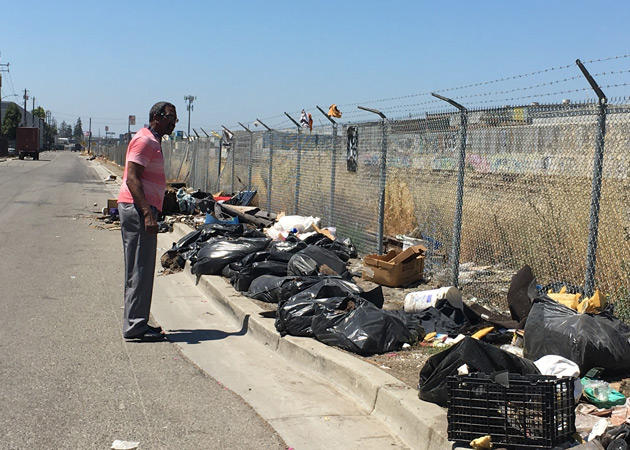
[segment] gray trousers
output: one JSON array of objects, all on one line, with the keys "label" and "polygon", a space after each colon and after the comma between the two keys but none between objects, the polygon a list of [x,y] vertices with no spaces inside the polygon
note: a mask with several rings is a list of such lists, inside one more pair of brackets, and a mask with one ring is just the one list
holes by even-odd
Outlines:
[{"label": "gray trousers", "polygon": [[[127,338],[136,336],[147,331],[153,289],[157,243],[157,234],[146,233],[144,225],[144,213],[132,203],[118,203],[124,254],[125,271],[123,336]],[[157,217],[157,211],[152,207],[153,212]]]}]

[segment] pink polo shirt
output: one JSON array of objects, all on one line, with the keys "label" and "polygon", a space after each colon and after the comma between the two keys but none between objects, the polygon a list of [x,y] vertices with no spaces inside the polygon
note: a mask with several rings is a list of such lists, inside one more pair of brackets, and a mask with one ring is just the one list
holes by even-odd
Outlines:
[{"label": "pink polo shirt", "polygon": [[156,207],[160,212],[162,209],[166,186],[166,180],[164,168],[164,158],[162,153],[160,141],[156,137],[149,128],[143,128],[138,131],[130,142],[127,150],[125,166],[121,189],[118,198],[118,202],[125,203],[133,203],[133,198],[126,183],[127,179],[128,163],[133,162],[142,166],[145,168],[141,179],[144,193],[146,198],[150,205]]}]

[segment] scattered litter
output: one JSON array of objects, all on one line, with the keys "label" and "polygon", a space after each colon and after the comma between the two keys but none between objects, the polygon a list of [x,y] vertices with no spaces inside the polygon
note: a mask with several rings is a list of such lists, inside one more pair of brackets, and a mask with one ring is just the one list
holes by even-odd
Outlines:
[{"label": "scattered litter", "polygon": [[491,450],[493,447],[491,437],[490,435],[486,435],[486,436],[475,439],[470,442],[470,447],[474,450],[487,450],[485,449]]},{"label": "scattered litter", "polygon": [[140,443],[141,442],[127,441],[119,440],[115,440],[112,444],[111,449],[114,450],[133,450],[137,449]]},{"label": "scattered litter", "polygon": [[439,300],[445,299],[454,307],[462,309],[463,305],[461,292],[455,287],[450,286],[437,289],[412,292],[406,295],[404,302],[404,310],[411,313],[415,312],[419,312],[430,307],[435,307]]},{"label": "scattered litter", "polygon": [[605,419],[600,419],[595,425],[589,434],[586,439],[587,443],[591,441],[597,437],[603,435],[607,428],[608,424],[607,420]]},{"label": "scattered litter", "polygon": [[[530,384],[518,391],[518,381],[513,388],[524,400],[509,401],[501,412],[491,405],[485,408],[493,421],[499,412],[504,428],[516,433],[516,444],[561,444],[574,424],[581,438],[602,439],[615,432],[610,427],[630,423],[630,406],[619,385],[591,377],[577,378],[592,367],[603,366],[607,376],[630,369],[630,328],[614,317],[612,307],[600,291],[585,299],[583,289],[561,281],[539,286],[530,267],[525,265],[515,275],[512,268],[469,261],[460,264],[457,288],[442,279],[439,258],[446,260],[446,249],[439,240],[416,231],[385,239],[386,255],[366,255],[361,264],[351,240],[338,236],[336,228],[323,226],[319,217],[277,214],[259,210],[255,191],[242,191],[235,195],[195,191],[182,185],[171,187],[171,211],[159,231],[168,231],[176,221],[196,228],[162,256],[163,274],[183,270],[187,260],[198,280],[204,274],[222,275],[238,291],[252,298],[275,304],[275,328],[282,335],[305,336],[365,356],[377,353],[384,356],[370,362],[386,371],[398,370],[406,358],[413,361],[419,347],[431,347],[433,354],[424,365],[416,365],[420,369],[419,398],[445,406],[448,398],[448,380],[454,377],[473,377],[474,382],[465,386],[466,401],[478,401],[477,395],[486,388],[485,382],[474,388],[480,373],[486,373],[492,384],[503,388],[516,376],[534,380],[534,385],[555,384],[564,403],[532,412],[538,405],[536,396],[529,395]],[[403,287],[404,309],[383,308],[383,293],[364,292],[353,280],[358,276],[384,286]],[[488,427],[478,429],[463,441],[480,450],[501,444],[501,436],[496,436]],[[507,299],[508,312],[495,309],[482,298],[464,299],[482,283],[489,295],[498,294]],[[103,209],[104,230],[117,226],[115,202]],[[552,440],[548,442],[531,441],[547,431]],[[461,410],[464,422],[471,417],[469,404]],[[540,415],[551,417],[551,422],[540,423]],[[419,283],[431,283],[423,291]],[[501,377],[490,374],[505,372]]]}]

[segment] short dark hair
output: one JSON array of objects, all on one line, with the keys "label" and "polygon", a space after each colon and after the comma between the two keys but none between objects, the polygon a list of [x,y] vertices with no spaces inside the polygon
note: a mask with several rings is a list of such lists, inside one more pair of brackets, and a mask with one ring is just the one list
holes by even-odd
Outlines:
[{"label": "short dark hair", "polygon": [[150,108],[149,118],[149,122],[153,121],[154,116],[161,114],[165,112],[166,107],[171,107],[176,110],[176,107],[171,103],[165,101],[161,101],[153,105],[151,109]]}]

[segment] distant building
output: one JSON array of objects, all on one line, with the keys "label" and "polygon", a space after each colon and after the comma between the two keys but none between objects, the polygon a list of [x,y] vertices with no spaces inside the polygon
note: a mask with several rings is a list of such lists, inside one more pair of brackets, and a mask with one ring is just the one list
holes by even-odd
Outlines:
[{"label": "distant building", "polygon": [[20,125],[30,127],[38,127],[40,130],[40,147],[42,147],[44,142],[44,131],[43,120],[29,112],[24,110],[17,102],[0,102],[0,127],[6,116],[6,111],[8,107],[11,103],[15,104],[20,112],[21,116],[21,120]]}]

